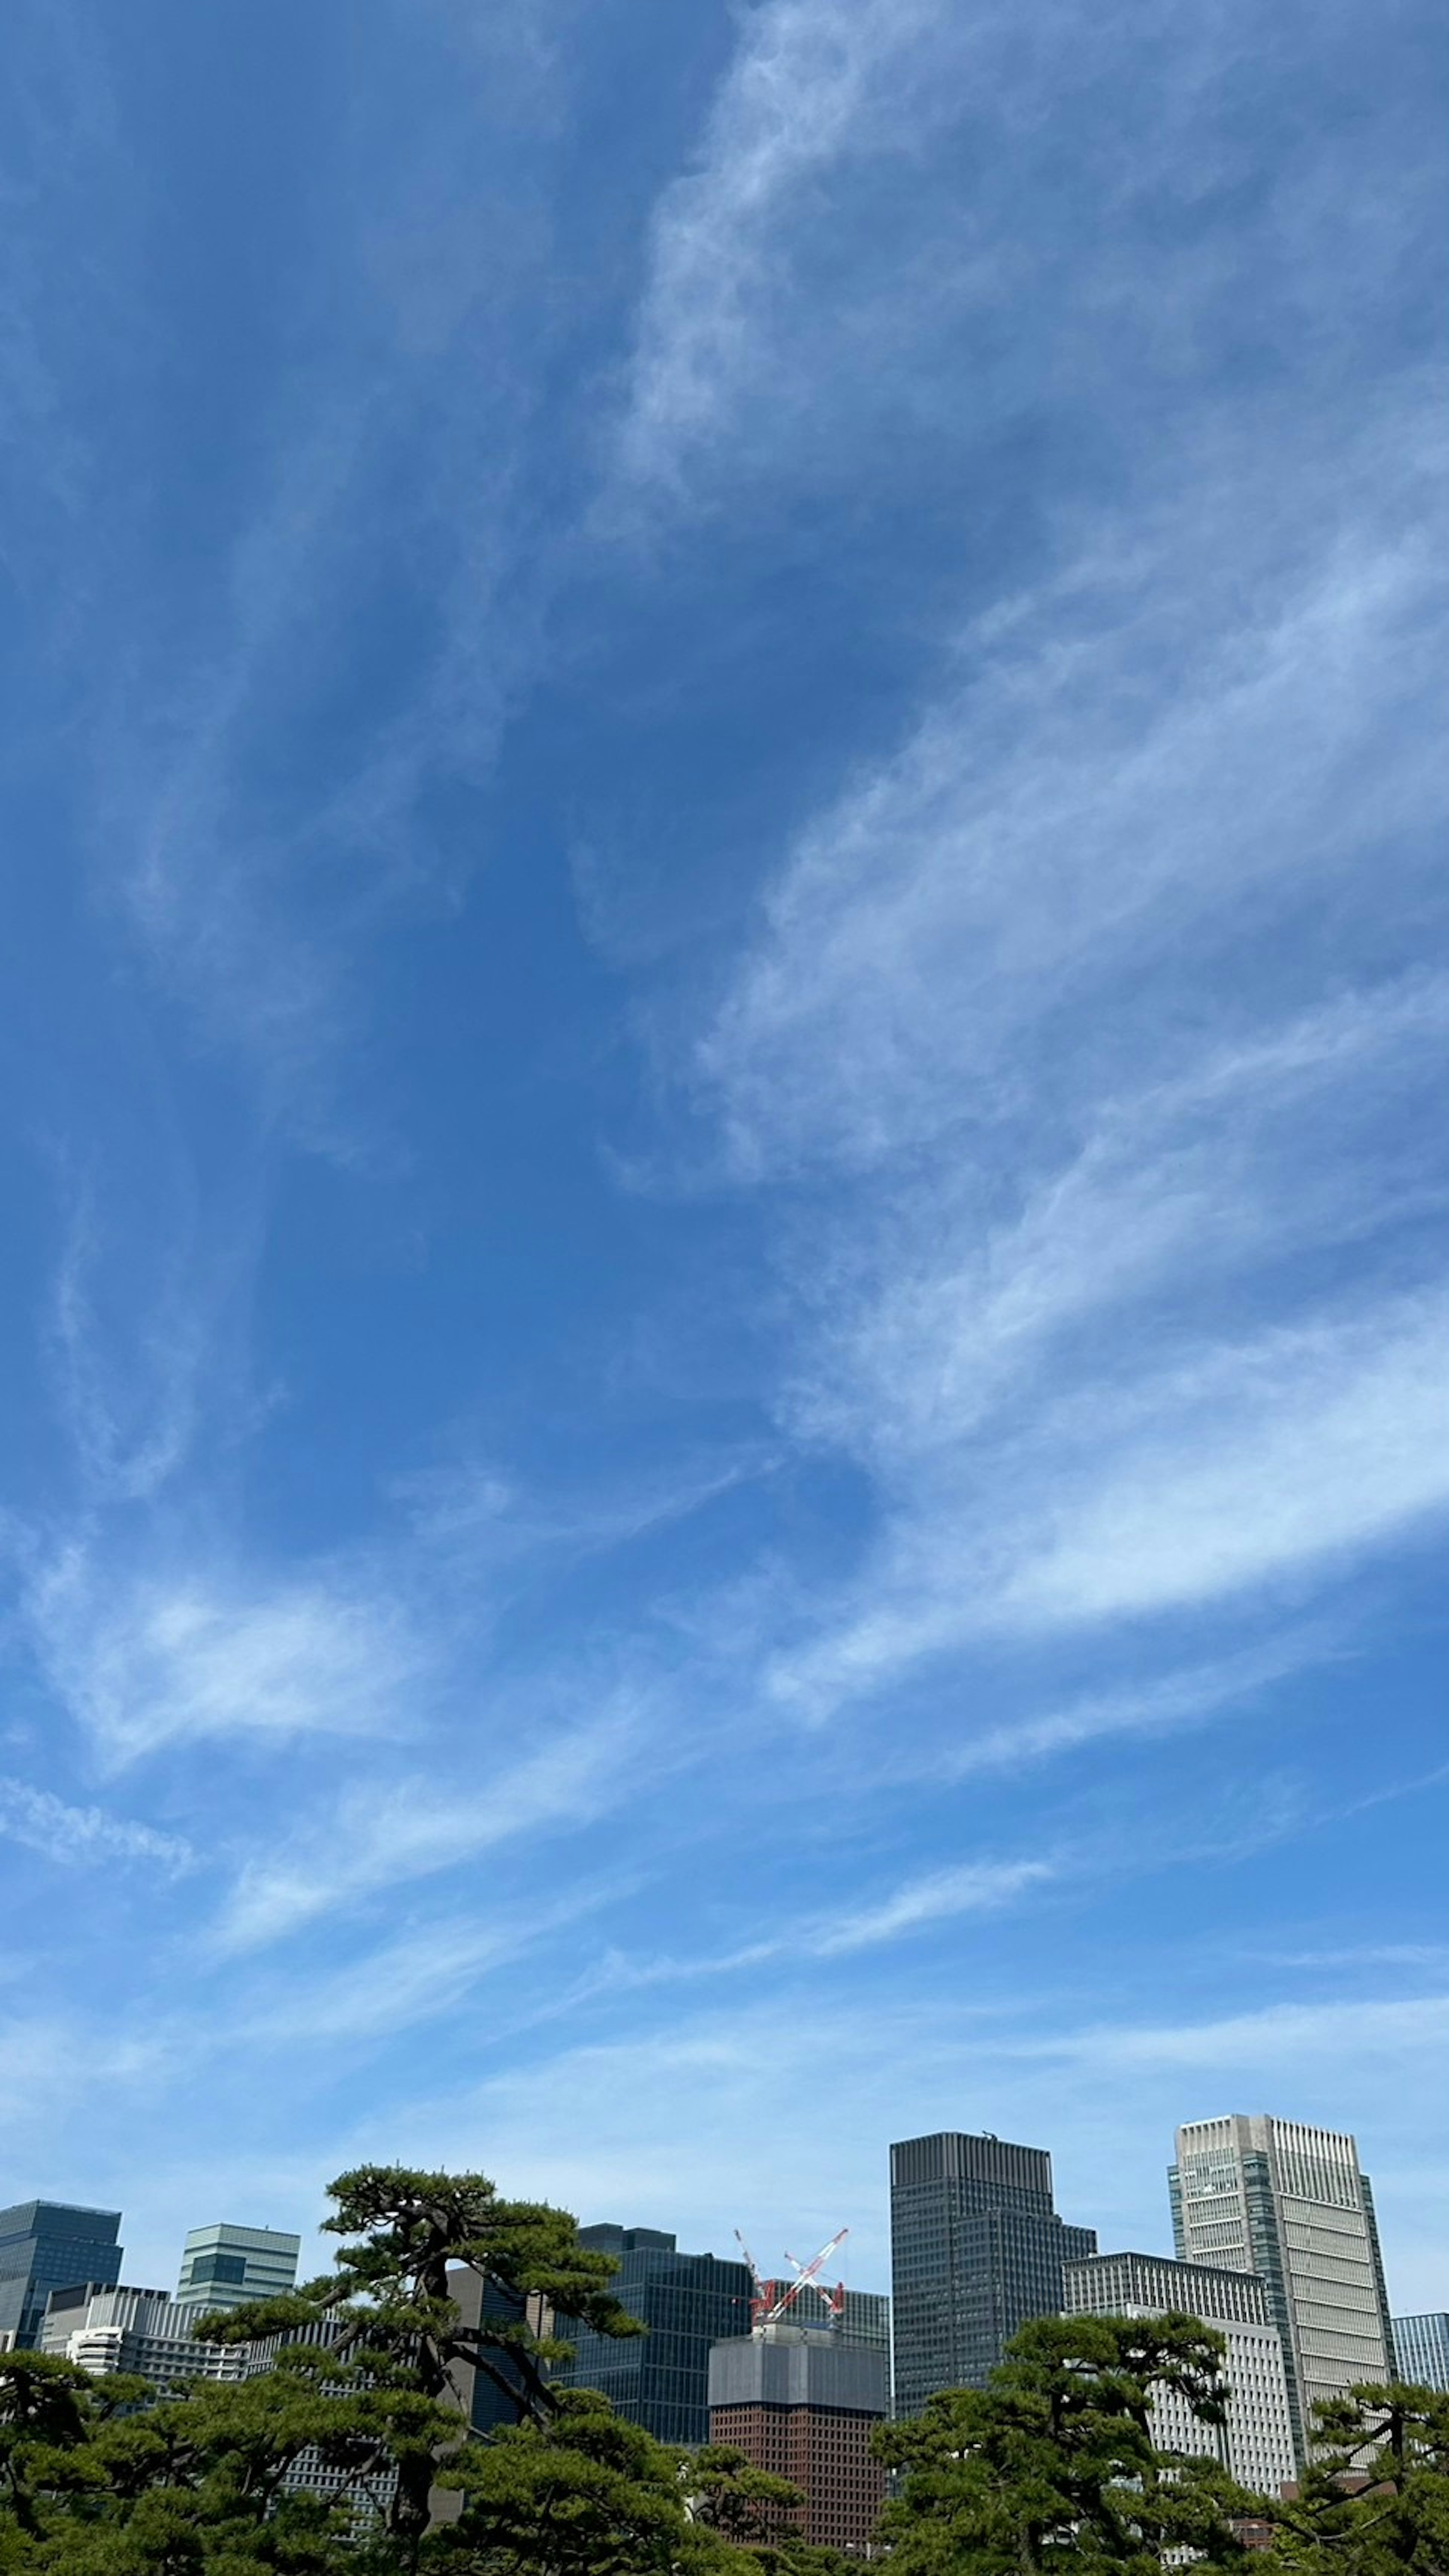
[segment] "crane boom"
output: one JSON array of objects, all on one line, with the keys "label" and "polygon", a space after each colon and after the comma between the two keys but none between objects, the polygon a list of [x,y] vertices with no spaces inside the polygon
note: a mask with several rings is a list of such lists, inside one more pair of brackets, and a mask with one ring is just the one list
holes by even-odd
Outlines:
[{"label": "crane boom", "polygon": [[786,2318],[804,2290],[813,2288],[824,2303],[830,2325],[838,2324],[844,2305],[844,2286],[840,2283],[833,2293],[818,2279],[823,2266],[850,2232],[845,2226],[823,2246],[809,2264],[802,2264],[787,2252],[785,2258],[792,2267],[794,2277],[787,2283],[763,2279],[739,2229],[734,2231],[751,2274],[755,2294],[751,2303],[752,2332],[759,2338]]}]

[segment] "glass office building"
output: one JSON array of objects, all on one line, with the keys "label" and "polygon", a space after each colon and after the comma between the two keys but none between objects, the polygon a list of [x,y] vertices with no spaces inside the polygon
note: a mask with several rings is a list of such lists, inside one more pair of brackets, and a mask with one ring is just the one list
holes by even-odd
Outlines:
[{"label": "glass office building", "polygon": [[1060,2314],[1064,2296],[1064,2265],[1096,2254],[1095,2231],[1067,2225],[1055,2212],[1049,2154],[984,2135],[940,2133],[891,2146],[891,2197],[895,2411],[898,2417],[915,2416],[934,2392],[954,2387],[982,2388],[1017,2330],[1031,2318]]},{"label": "glass office building", "polygon": [[709,2440],[708,2374],[710,2346],[749,2332],[753,2284],[743,2262],[678,2252],[675,2236],[656,2230],[605,2224],[580,2229],[581,2246],[613,2255],[622,2267],[610,2287],[620,2303],[648,2329],[643,2336],[614,2341],[559,2314],[554,2332],[575,2346],[573,2361],[552,2374],[558,2383],[600,2390],[624,2418],[642,2425],[660,2441],[695,2446]]},{"label": "glass office building", "polygon": [[1371,2189],[1352,2136],[1266,2115],[1234,2115],[1185,2125],[1177,2131],[1177,2160],[1168,2177],[1178,2259],[1257,2273],[1266,2286],[1270,2309],[1282,2339],[1298,2459],[1307,2461],[1315,2406],[1361,2383],[1384,2381],[1391,2372],[1392,2338]]},{"label": "glass office building", "polygon": [[218,2223],[191,2231],[186,2238],[176,2296],[177,2305],[197,2311],[227,2311],[289,2291],[295,2286],[302,2239],[297,2234],[225,2223]]},{"label": "glass office building", "polygon": [[34,2199],[0,2210],[0,2350],[36,2348],[51,2291],[85,2284],[108,2287],[118,2284],[123,2253],[119,2241],[120,2213]]},{"label": "glass office building", "polygon": [[1434,2312],[1416,2316],[1395,2318],[1391,2321],[1397,2375],[1402,2382],[1449,2395],[1449,2313]]}]

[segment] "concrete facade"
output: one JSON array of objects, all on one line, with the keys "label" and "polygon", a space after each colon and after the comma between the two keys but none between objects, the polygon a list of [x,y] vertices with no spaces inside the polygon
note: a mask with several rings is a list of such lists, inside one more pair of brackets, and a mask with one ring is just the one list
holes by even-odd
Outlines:
[{"label": "concrete facade", "polygon": [[161,2388],[179,2387],[198,2377],[235,2382],[248,2375],[244,2348],[197,2342],[192,2331],[192,2311],[177,2306],[165,2291],[88,2284],[52,2293],[40,2332],[39,2349],[67,2359],[98,2376],[133,2372]]},{"label": "concrete facade", "polygon": [[1106,2254],[1065,2268],[1065,2313],[1150,2320],[1181,2313],[1213,2326],[1226,2340],[1227,2423],[1222,2428],[1199,2423],[1180,2394],[1166,2386],[1155,2392],[1152,2419],[1153,2440],[1162,2450],[1218,2458],[1238,2484],[1255,2494],[1274,2497],[1296,2476],[1297,2458],[1282,2341],[1269,2309],[1266,2287],[1255,2275],[1135,2253]]}]

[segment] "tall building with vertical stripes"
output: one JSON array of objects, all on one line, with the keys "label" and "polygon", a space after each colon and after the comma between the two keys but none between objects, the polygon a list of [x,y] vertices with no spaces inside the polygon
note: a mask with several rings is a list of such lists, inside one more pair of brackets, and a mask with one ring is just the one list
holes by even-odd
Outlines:
[{"label": "tall building with vertical stripes", "polygon": [[915,2416],[934,2392],[955,2387],[983,2388],[1018,2328],[1031,2319],[1062,2312],[1064,2264],[1096,2253],[1095,2232],[1067,2225],[1055,2212],[1050,2157],[1044,2150],[1013,2144],[987,2134],[939,2133],[891,2146],[892,2310],[895,2414]]},{"label": "tall building with vertical stripes", "polygon": [[1449,2313],[1432,2312],[1419,2315],[1395,2318],[1391,2322],[1398,2378],[1406,2383],[1449,2395]]},{"label": "tall building with vertical stripes", "polygon": [[1298,2459],[1307,2459],[1315,2405],[1363,2382],[1383,2381],[1392,2375],[1392,2338],[1371,2189],[1352,2136],[1269,2115],[1232,2115],[1186,2125],[1177,2131],[1177,2159],[1169,2178],[1177,2256],[1181,2261],[1255,2273],[1263,2280],[1283,2344]]}]

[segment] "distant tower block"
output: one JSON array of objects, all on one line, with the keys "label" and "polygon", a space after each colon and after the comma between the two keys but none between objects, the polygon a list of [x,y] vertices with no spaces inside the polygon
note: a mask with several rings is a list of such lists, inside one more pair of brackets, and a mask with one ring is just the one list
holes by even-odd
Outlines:
[{"label": "distant tower block", "polygon": [[196,2311],[228,2311],[290,2291],[295,2286],[301,2247],[300,2235],[268,2229],[218,2223],[191,2231],[186,2238],[176,2297],[176,2305]]}]

